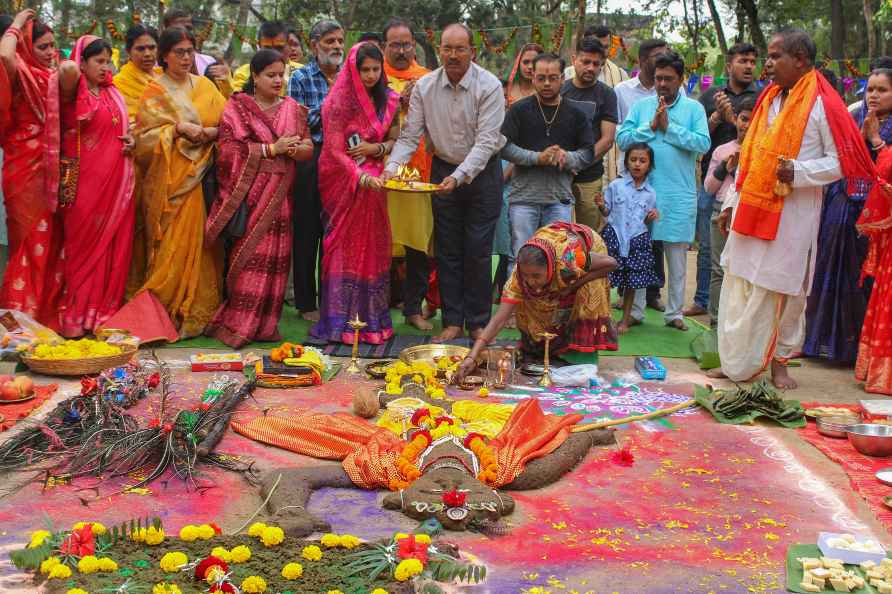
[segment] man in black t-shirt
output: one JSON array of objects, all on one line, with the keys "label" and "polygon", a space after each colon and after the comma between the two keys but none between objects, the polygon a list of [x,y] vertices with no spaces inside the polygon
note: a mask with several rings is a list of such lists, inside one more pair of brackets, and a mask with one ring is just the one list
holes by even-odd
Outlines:
[{"label": "man in black t-shirt", "polygon": [[561,91],[562,97],[573,101],[575,105],[583,110],[591,121],[594,140],[594,159],[592,165],[575,176],[573,187],[576,203],[575,207],[576,221],[599,231],[603,227],[604,219],[596,203],[596,197],[603,192],[602,178],[604,173],[603,158],[613,145],[618,119],[617,100],[613,89],[598,80],[602,65],[606,59],[606,51],[597,39],[589,38],[582,41],[573,57],[575,74],[574,78],[564,82]]}]

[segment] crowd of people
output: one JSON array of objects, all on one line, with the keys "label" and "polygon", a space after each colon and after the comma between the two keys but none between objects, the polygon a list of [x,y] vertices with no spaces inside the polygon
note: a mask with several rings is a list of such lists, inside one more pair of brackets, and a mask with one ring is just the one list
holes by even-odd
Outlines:
[{"label": "crowd of people", "polygon": [[[365,321],[360,340],[378,345],[394,335],[390,304],[399,301],[407,324],[431,332],[430,317],[440,309],[443,329],[436,339],[474,338],[473,357],[507,325],[518,326],[525,355],[540,356],[546,341],[569,362],[617,345],[623,334],[645,321],[645,307],[663,311],[666,326],[685,332],[685,316],[708,314],[717,331],[722,368],[713,372],[744,381],[768,369],[778,387],[795,388],[785,363],[801,353],[854,365],[867,390],[892,394],[892,263],[889,177],[892,173],[892,58],[876,60],[862,100],[848,110],[838,92],[815,67],[815,43],[802,31],[784,30],[773,36],[764,57],[748,42],[730,47],[724,80],[693,100],[685,91],[685,61],[662,39],[645,40],[639,45],[637,73],[632,77],[610,59],[611,30],[590,26],[571,52],[572,64],[534,43],[521,46],[508,78],[501,79],[476,63],[472,32],[457,22],[441,32],[438,69],[428,70],[416,62],[416,33],[407,21],[392,18],[381,34],[366,34],[347,52],[344,27],[327,18],[313,24],[307,56],[296,32],[278,21],[261,23],[254,57],[233,71],[222,59],[199,52],[190,14],[173,8],[164,15],[161,31],[140,23],[126,34],[127,62],[116,70],[109,42],[89,34],[78,39],[68,59],[60,59],[53,31],[30,10],[0,20],[0,135],[10,258],[0,291],[0,307],[21,310],[72,338],[94,332],[124,308],[135,308],[135,320],[162,312],[181,338],[206,334],[236,348],[253,341],[276,341],[286,299],[313,324],[310,334],[322,340],[352,342],[351,319]],[[432,194],[389,191],[388,181],[409,171],[437,186]],[[685,307],[687,253],[698,242],[695,302]],[[755,74],[761,57],[768,82],[760,93]],[[621,322],[613,324],[610,307],[622,308]],[[500,261],[493,279],[492,255]]]}]

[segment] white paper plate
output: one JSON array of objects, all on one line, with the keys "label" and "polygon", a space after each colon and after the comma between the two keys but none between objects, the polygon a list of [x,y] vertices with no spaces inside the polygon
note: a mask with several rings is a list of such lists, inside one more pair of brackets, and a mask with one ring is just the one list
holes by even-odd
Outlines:
[{"label": "white paper plate", "polygon": [[[852,564],[856,565],[868,560],[873,561],[878,564],[887,557],[885,551],[878,553],[873,553],[847,550],[830,547],[826,542],[830,539],[842,537],[842,533],[835,533],[821,532],[818,541],[818,546],[824,556],[841,560],[846,564]],[[869,537],[854,535],[858,541],[863,541],[868,539],[875,540]]]}]

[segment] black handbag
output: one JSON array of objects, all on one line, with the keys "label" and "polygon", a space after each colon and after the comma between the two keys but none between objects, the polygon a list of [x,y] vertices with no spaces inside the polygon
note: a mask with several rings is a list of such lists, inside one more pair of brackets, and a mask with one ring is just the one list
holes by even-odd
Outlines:
[{"label": "black handbag", "polygon": [[[248,213],[247,202],[243,199],[223,230],[222,235],[227,238],[232,239],[240,239],[247,233]],[[217,165],[215,161],[208,169],[202,181],[202,186],[203,196],[206,208],[206,212],[210,212],[211,206],[219,194],[219,182],[217,176]]]}]

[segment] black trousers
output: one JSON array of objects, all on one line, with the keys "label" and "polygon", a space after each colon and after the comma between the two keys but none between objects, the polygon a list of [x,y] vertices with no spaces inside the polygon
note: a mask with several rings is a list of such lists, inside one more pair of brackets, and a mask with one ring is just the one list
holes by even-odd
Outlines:
[{"label": "black trousers", "polygon": [[663,246],[662,241],[652,241],[652,249],[654,257],[654,271],[661,285],[654,287],[648,287],[646,290],[646,297],[648,301],[660,299],[661,291],[661,287],[665,285],[665,265],[663,253]]},{"label": "black trousers", "polygon": [[295,307],[298,311],[308,312],[317,310],[319,299],[316,286],[320,286],[323,229],[321,199],[318,186],[318,161],[322,145],[315,145],[313,160],[298,164],[297,178],[294,184],[292,217],[293,237],[292,241],[293,245],[292,261]]},{"label": "black trousers", "polygon": [[404,317],[422,314],[422,303],[428,290],[429,263],[427,253],[405,246],[406,277],[403,287],[403,313]]},{"label": "black trousers", "polygon": [[[451,194],[435,194],[431,197],[434,220],[434,246],[438,270],[443,326],[457,326],[473,330],[485,327],[491,316],[492,275],[491,264],[492,246],[496,224],[501,211],[503,182],[501,164],[498,158],[492,158],[484,169],[471,183],[460,186]],[[432,162],[431,183],[439,183],[454,172],[455,166],[434,157]]]}]

